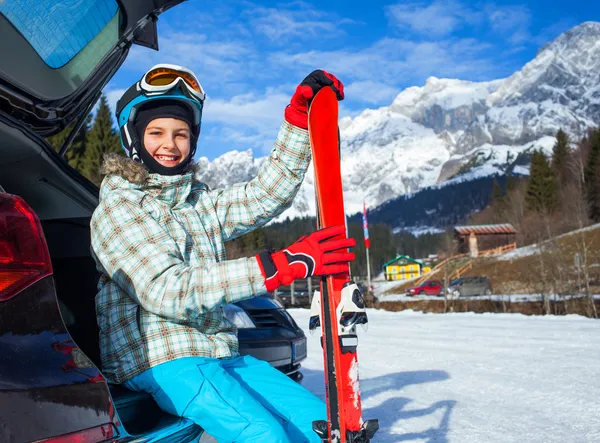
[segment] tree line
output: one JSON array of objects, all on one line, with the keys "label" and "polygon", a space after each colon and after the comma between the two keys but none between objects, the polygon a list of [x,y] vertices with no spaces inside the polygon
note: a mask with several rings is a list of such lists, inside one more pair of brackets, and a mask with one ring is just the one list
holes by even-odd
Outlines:
[{"label": "tree line", "polygon": [[552,153],[548,158],[540,149],[531,154],[530,176],[525,180],[509,176],[504,182],[494,181],[490,203],[487,208],[471,217],[471,223],[512,223],[518,231],[517,241],[519,245],[526,245],[589,225],[594,222],[600,222],[600,129],[591,129],[579,143],[571,143],[567,134],[562,130],[557,131]]},{"label": "tree line", "polygon": [[[104,153],[116,153],[124,155],[119,136],[114,127],[110,109],[106,97],[102,94],[95,115],[89,114],[65,155],[65,160],[75,169],[99,187],[104,176],[99,173]],[[59,133],[46,139],[57,152],[58,152],[73,129],[74,123]]]},{"label": "tree line", "polygon": [[[460,223],[465,223],[471,213],[484,209],[489,203],[494,177],[481,177],[473,180],[458,182],[435,187],[425,188],[413,194],[400,196],[385,202],[369,212],[369,220],[378,223],[384,223],[397,228],[423,226],[443,228]],[[359,221],[362,214],[358,213],[348,218],[352,221]],[[502,184],[506,177],[502,176],[497,178]]]}]

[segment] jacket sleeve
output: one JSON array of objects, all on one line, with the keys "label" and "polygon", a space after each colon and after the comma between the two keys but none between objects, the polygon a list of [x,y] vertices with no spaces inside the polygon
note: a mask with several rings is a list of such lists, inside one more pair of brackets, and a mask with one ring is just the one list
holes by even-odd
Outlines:
[{"label": "jacket sleeve", "polygon": [[91,223],[91,242],[93,251],[103,270],[115,283],[146,310],[157,315],[182,321],[194,318],[221,305],[247,299],[267,293],[257,260],[253,257],[225,261],[204,266],[192,265],[185,262],[176,243],[160,225],[137,205],[119,197],[103,201],[94,213]]},{"label": "jacket sleeve", "polygon": [[246,183],[237,184],[225,189],[210,191],[210,197],[216,210],[217,215],[224,241],[231,240],[265,224],[291,206],[292,202],[300,187],[311,159],[308,131],[295,127],[284,121],[279,133],[273,149],[268,157],[262,164],[256,177]]}]

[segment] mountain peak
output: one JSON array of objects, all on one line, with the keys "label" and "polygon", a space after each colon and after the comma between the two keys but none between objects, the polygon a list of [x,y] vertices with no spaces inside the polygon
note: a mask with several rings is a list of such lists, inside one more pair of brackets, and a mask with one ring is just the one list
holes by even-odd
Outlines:
[{"label": "mountain peak", "polygon": [[[598,87],[598,72],[600,72],[600,22],[585,22],[564,33],[540,49],[536,57],[517,72],[505,80],[495,93],[491,94],[487,101],[488,106],[511,106],[518,102],[530,101],[538,103],[549,99],[566,105],[566,102],[580,99],[585,89]],[[582,103],[583,107],[588,103]]]},{"label": "mountain peak", "polygon": [[555,52],[567,49],[578,51],[589,46],[591,44],[593,45],[600,37],[600,22],[589,21],[580,24],[563,33],[550,42],[541,47],[537,52],[537,56],[548,50]]}]

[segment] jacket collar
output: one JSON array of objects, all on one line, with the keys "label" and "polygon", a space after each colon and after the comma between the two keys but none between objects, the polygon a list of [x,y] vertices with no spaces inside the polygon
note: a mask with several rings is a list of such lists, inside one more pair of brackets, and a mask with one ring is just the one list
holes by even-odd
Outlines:
[{"label": "jacket collar", "polygon": [[193,163],[180,175],[166,176],[149,172],[144,165],[124,156],[117,154],[104,154],[101,173],[106,175],[101,187],[100,197],[105,198],[108,192],[118,189],[140,190],[159,200],[166,202],[171,206],[184,202],[190,194],[193,184],[198,182],[194,179],[198,166]]}]

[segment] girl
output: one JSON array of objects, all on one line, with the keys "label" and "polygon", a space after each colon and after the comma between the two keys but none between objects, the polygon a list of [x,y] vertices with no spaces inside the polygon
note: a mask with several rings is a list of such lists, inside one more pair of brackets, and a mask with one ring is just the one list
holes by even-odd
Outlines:
[{"label": "girl", "polygon": [[289,207],[301,184],[310,160],[306,115],[311,98],[323,87],[330,86],[343,99],[343,85],[336,77],[324,71],[314,71],[300,84],[285,111],[285,118],[271,154],[251,181],[216,191],[195,180],[193,159],[199,134],[205,93],[193,72],[175,65],[156,65],[125,93],[116,106],[122,144],[127,156],[109,155],[105,157],[99,203],[91,222],[92,249],[101,275],[96,302],[103,372],[110,382],[124,385],[129,389],[149,392],[161,408],[172,414],[189,418],[221,442],[321,442],[311,425],[314,420],[326,420],[325,403],[264,361],[239,356],[236,328],[223,315],[222,305],[262,295],[298,278],[346,272],[354,254],[347,251],[356,241],[345,237],[344,226],[321,230],[305,236],[281,252],[265,251],[254,257],[226,261],[224,243],[260,227]]}]

